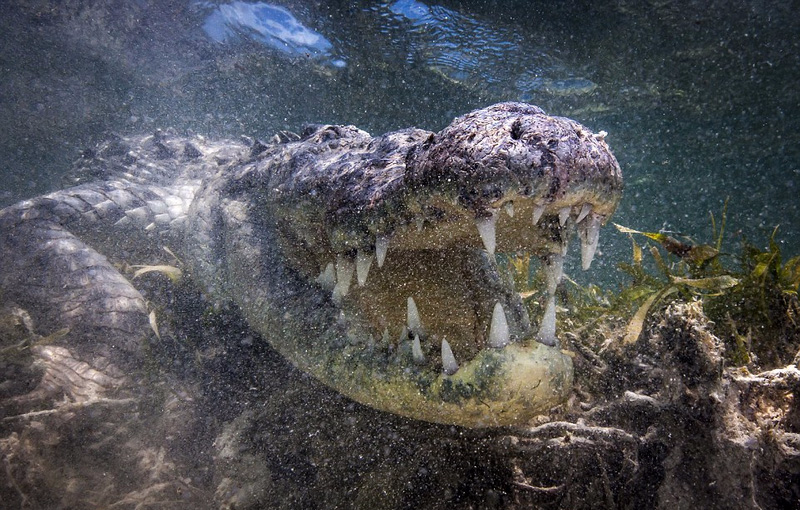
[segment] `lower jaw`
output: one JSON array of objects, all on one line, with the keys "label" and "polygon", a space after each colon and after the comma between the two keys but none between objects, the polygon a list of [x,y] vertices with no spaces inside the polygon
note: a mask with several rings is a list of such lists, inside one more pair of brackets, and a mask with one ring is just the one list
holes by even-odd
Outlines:
[{"label": "lower jaw", "polygon": [[[424,421],[468,427],[489,427],[522,425],[566,399],[572,385],[573,371],[571,359],[557,347],[544,345],[537,340],[521,298],[500,274],[494,256],[479,248],[417,249],[404,250],[398,242],[382,261],[356,278],[358,259],[344,264],[342,257],[337,257],[334,274],[326,276],[324,271],[317,279],[321,293],[330,292],[339,314],[338,324],[344,328],[346,338],[316,344],[301,357],[295,348],[286,353],[300,368],[313,374],[324,383],[359,402],[384,411]],[[507,331],[501,341],[492,341],[498,305]],[[452,349],[453,363],[448,365],[444,345]],[[411,317],[412,301],[417,317],[415,322]]]},{"label": "lower jaw", "polygon": [[474,428],[526,425],[535,417],[566,400],[572,387],[573,367],[571,358],[559,348],[544,345],[531,338],[499,348],[484,347],[469,361],[463,360],[458,370],[452,375],[431,368],[416,365],[410,352],[399,349],[391,357],[377,346],[354,341],[369,337],[368,333],[355,325],[342,331],[340,322],[321,329],[312,312],[307,316],[268,315],[258,308],[243,307],[248,319],[258,330],[280,333],[280,338],[270,338],[273,347],[302,370],[313,375],[324,384],[362,404],[404,417],[436,423]]},{"label": "lower jaw", "polygon": [[[375,408],[424,421],[469,427],[489,427],[522,425],[566,399],[572,385],[573,371],[571,359],[558,348],[541,344],[536,340],[519,295],[507,286],[497,271],[494,257],[481,250],[396,252],[381,269],[373,269],[364,288],[354,285],[341,304],[349,323],[363,325],[349,332],[349,345],[338,355],[334,354],[327,368],[303,367],[351,398]],[[512,337],[498,346],[491,346],[493,310],[498,302],[502,304]],[[445,339],[451,344],[458,365],[449,372],[440,346]],[[408,297],[415,301],[421,325],[418,336],[411,323]],[[423,355],[417,359],[413,343],[421,344]]]},{"label": "lower jaw", "polygon": [[[401,370],[392,370],[383,374],[367,373],[369,367],[352,367],[344,360],[338,361],[348,365],[346,370],[330,370],[330,366],[323,370],[308,369],[325,382],[357,401],[378,409],[407,417],[430,422],[476,428],[524,425],[538,415],[565,400],[572,386],[573,370],[571,358],[559,349],[532,342],[531,346],[513,344],[501,349],[486,348],[452,375],[441,374],[435,377],[427,377]],[[330,375],[334,373],[338,374],[332,382]]]},{"label": "lower jaw", "polygon": [[[445,373],[432,356],[425,364],[418,364],[410,353],[397,344],[393,352],[378,344],[375,337],[375,324],[358,313],[356,283],[350,295],[341,294],[337,305],[337,283],[332,290],[324,277],[321,284],[305,277],[281,250],[281,243],[275,230],[263,228],[256,244],[249,228],[241,228],[231,232],[229,243],[237,249],[230,252],[222,275],[229,289],[235,289],[228,297],[239,306],[249,324],[269,341],[275,349],[301,369],[313,375],[325,384],[363,404],[385,411],[426,421],[470,427],[486,427],[524,424],[533,417],[564,400],[570,391],[573,374],[571,359],[558,348],[543,345],[526,334],[507,344],[475,347],[475,356],[462,356],[457,370]],[[380,266],[369,272],[365,292],[380,273]],[[398,253],[389,253],[386,263]],[[400,323],[406,322],[400,311]],[[481,261],[489,256],[479,254]],[[401,301],[408,298],[401,292]]]}]

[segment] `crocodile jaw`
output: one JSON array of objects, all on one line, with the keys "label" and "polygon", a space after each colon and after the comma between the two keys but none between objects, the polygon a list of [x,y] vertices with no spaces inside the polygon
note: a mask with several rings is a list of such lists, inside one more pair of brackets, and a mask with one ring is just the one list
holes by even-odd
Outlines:
[{"label": "crocodile jaw", "polygon": [[[417,294],[417,318],[409,309],[408,298],[383,285],[408,286],[395,278],[406,254],[390,248],[382,268],[373,267],[363,287],[358,286],[355,275],[350,276],[352,286],[345,296],[336,297],[330,285],[302,277],[295,266],[278,256],[279,234],[262,232],[260,246],[242,250],[241,244],[227,261],[226,275],[233,288],[246,290],[231,296],[240,306],[248,321],[286,358],[327,385],[363,404],[399,415],[432,422],[473,427],[487,427],[523,424],[564,400],[571,389],[573,374],[571,359],[557,347],[539,343],[517,296],[501,295],[498,302],[506,304],[509,335],[504,345],[492,346],[489,340],[493,326],[491,307],[493,293],[487,293],[474,305],[478,310],[468,310],[467,301],[453,305],[454,320],[448,320],[445,310],[431,310],[431,305],[442,304],[440,295]],[[481,249],[462,254],[463,263],[493,265],[493,258]],[[436,282],[448,271],[439,270],[422,277],[417,289],[440,287]],[[449,370],[441,346],[444,339],[450,343],[458,367]],[[474,328],[466,333],[457,329],[469,314]],[[414,340],[421,344],[422,357],[416,357]],[[427,252],[427,261],[435,260],[437,253]],[[269,288],[269,293],[250,292],[257,288]],[[480,284],[478,277],[463,288]]]},{"label": "crocodile jaw", "polygon": [[[486,226],[482,233],[472,212],[453,203],[444,215],[443,196],[431,197],[421,209],[431,211],[433,203],[440,209],[435,221],[427,218],[420,226],[416,220],[396,230],[379,250],[353,250],[342,255],[326,249],[295,251],[296,243],[282,233],[293,223],[291,215],[277,222],[273,242],[261,242],[279,253],[262,256],[261,262],[242,261],[233,272],[241,282],[232,287],[242,289],[253,285],[253,266],[267,266],[293,278],[275,278],[262,285],[270,291],[261,301],[235,296],[256,329],[267,333],[271,344],[296,365],[352,399],[382,410],[426,421],[472,427],[521,425],[563,401],[571,390],[573,371],[571,358],[559,348],[555,325],[555,307],[547,307],[543,317],[529,318],[521,299],[501,274],[486,239]],[[540,211],[534,200],[512,195],[502,197],[492,223],[495,251],[525,251],[541,258],[550,286],[541,293],[546,302],[553,299],[560,276],[560,264],[552,264],[552,259],[562,259],[568,236],[598,224],[598,215],[582,207],[586,196],[577,196],[562,225],[563,202],[553,202]],[[316,314],[300,315],[291,312],[301,307],[274,298],[286,294],[275,289],[290,286],[307,297],[298,300],[317,307]],[[514,216],[509,215],[511,197],[515,206]],[[263,299],[273,299],[267,307]]]},{"label": "crocodile jaw", "polygon": [[[230,223],[225,272],[219,274],[230,281],[231,298],[239,304],[251,324],[284,356],[328,385],[364,404],[386,411],[427,421],[476,427],[522,424],[567,398],[573,375],[571,358],[559,349],[555,321],[555,296],[568,239],[577,231],[580,236],[585,267],[592,261],[600,227],[615,208],[622,188],[619,167],[602,139],[571,120],[547,117],[538,108],[506,103],[468,114],[420,145],[428,134],[402,131],[369,141],[366,134],[349,128],[325,127],[317,132],[327,166],[309,167],[300,179],[276,183],[273,170],[259,174],[271,179],[268,189],[230,209],[241,211]],[[498,272],[493,253],[528,251],[542,260],[546,275],[544,315],[531,323],[520,298]],[[361,180],[357,189],[376,189],[379,193],[351,198],[336,188],[340,175],[352,179],[381,179],[380,187]],[[351,174],[352,162],[383,162],[385,169]],[[289,143],[284,157],[270,156],[270,161],[296,161]],[[336,201],[314,190],[333,190]],[[469,160],[475,155],[490,155],[485,162]],[[367,151],[367,158],[357,159],[358,150]],[[375,147],[391,147],[376,156]],[[396,172],[406,164],[405,175]]]}]

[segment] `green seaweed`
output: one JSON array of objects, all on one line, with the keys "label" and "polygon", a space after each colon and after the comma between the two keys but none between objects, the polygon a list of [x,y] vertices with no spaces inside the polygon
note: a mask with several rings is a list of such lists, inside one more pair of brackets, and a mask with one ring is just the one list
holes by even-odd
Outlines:
[{"label": "green seaweed", "polygon": [[[636,342],[650,319],[673,301],[701,302],[714,334],[724,341],[726,362],[735,366],[755,364],[761,367],[778,367],[792,362],[800,347],[800,302],[797,297],[800,286],[800,255],[785,261],[777,239],[778,227],[774,229],[765,249],[742,238],[740,253],[733,255],[722,253],[722,248],[727,218],[727,200],[719,221],[711,213],[712,241],[696,242],[688,236],[673,233],[641,231],[615,224],[618,230],[629,235],[632,247],[630,261],[618,264],[618,269],[629,278],[616,289],[605,289],[593,284],[581,286],[566,276],[559,287],[560,303],[568,312],[558,314],[558,328],[577,341],[588,342],[585,333],[592,328],[609,337],[599,341],[595,349],[605,349],[611,341],[624,345]],[[541,313],[542,279],[530,269],[530,255],[507,256],[504,266],[534,317]]]},{"label": "green seaweed", "polygon": [[[800,283],[800,255],[783,262],[780,244],[776,240],[777,226],[773,231],[765,250],[743,239],[740,255],[723,258],[721,250],[727,211],[723,209],[719,231],[713,214],[711,216],[714,245],[680,241],[666,235],[640,232],[624,227],[617,227],[630,235],[639,234],[658,243],[649,250],[660,273],[661,286],[652,285],[653,279],[646,276],[640,260],[621,268],[633,276],[633,286],[646,281],[651,283],[651,293],[629,325],[626,341],[633,341],[634,334],[644,326],[637,320],[647,314],[653,303],[674,293],[674,299],[700,300],[707,315],[712,322],[713,332],[725,342],[727,361],[737,366],[757,363],[762,366],[778,366],[791,362],[800,342],[798,287]],[[729,260],[735,263],[730,267]]]},{"label": "green seaweed", "polygon": [[800,304],[798,300],[798,288],[800,284],[800,256],[796,256],[784,262],[780,246],[776,240],[777,226],[771,235],[766,249],[762,249],[746,240],[742,241],[742,250],[738,260],[739,268],[731,271],[740,278],[740,284],[735,287],[708,299],[704,304],[706,313],[715,323],[716,333],[728,342],[732,359],[739,364],[746,364],[754,361],[766,366],[778,366],[790,362],[797,351],[800,340]]}]

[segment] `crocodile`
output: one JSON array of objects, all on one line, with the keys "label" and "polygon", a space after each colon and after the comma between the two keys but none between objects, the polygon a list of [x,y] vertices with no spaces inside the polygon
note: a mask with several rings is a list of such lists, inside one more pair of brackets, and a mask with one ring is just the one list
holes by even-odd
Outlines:
[{"label": "crocodile", "polygon": [[[358,402],[409,418],[468,427],[489,427],[522,424],[563,401],[571,390],[573,371],[570,353],[561,349],[556,328],[556,288],[561,278],[569,239],[578,232],[584,270],[592,263],[601,227],[615,210],[622,193],[622,173],[604,138],[571,119],[549,115],[534,105],[507,101],[460,116],[438,133],[412,128],[374,137],[351,125],[313,125],[298,134],[282,132],[268,143],[257,140],[211,140],[198,135],[182,136],[168,130],[145,136],[113,136],[81,155],[78,173],[89,181],[0,210],[0,299],[23,309],[56,340],[34,348],[45,369],[37,391],[61,394],[73,399],[116,394],[146,383],[139,375],[146,361],[151,319],[146,300],[120,268],[124,262],[159,263],[167,249],[184,264],[184,270],[208,298],[217,303],[233,303],[254,331],[297,367]],[[544,274],[543,315],[532,320],[521,297],[497,264],[499,254],[525,252],[541,259]]]}]

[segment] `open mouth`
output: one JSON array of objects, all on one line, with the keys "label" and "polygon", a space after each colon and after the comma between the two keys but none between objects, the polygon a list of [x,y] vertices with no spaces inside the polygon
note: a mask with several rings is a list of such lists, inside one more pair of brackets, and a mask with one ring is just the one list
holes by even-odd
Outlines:
[{"label": "open mouth", "polygon": [[[529,347],[535,342],[550,346],[558,345],[555,328],[555,289],[561,279],[563,259],[569,238],[577,231],[581,240],[583,267],[588,268],[593,258],[607,205],[581,200],[592,196],[572,197],[548,204],[515,194],[497,201],[487,211],[486,216],[476,219],[473,213],[441,195],[433,195],[424,201],[407,207],[404,222],[396,227],[390,236],[375,235],[374,246],[337,253],[319,246],[295,253],[297,265],[308,268],[307,276],[327,290],[348,321],[359,324],[358,330],[362,336],[351,335],[350,343],[367,346],[382,358],[406,371],[453,376],[485,349],[501,350],[510,345]],[[541,259],[546,281],[544,315],[530,318],[520,295],[496,262],[495,253],[528,253]]]}]

